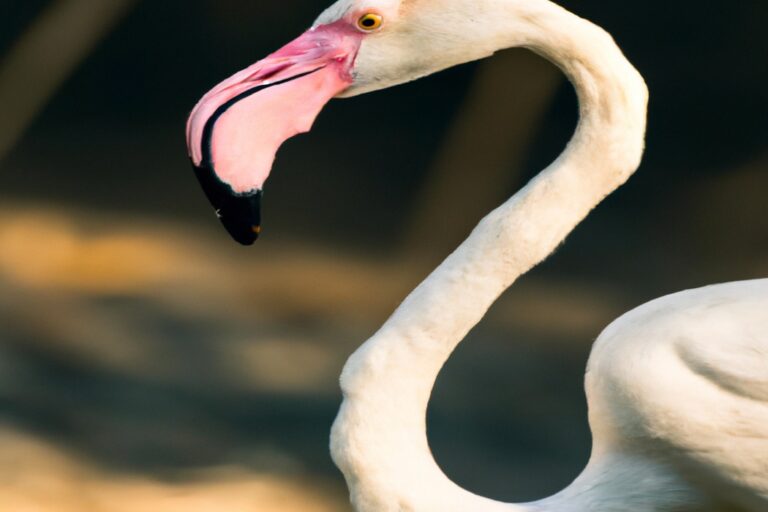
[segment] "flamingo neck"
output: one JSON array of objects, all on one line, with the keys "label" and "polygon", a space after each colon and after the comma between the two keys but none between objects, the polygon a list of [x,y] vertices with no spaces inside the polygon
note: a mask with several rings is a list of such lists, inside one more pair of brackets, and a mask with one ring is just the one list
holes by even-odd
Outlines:
[{"label": "flamingo neck", "polygon": [[[341,384],[345,399],[333,428],[331,446],[334,460],[345,475],[357,512],[435,511],[513,511],[546,510],[539,505],[507,505],[474,495],[451,483],[433,459],[426,435],[426,412],[433,385],[445,361],[471,328],[480,321],[494,301],[521,275],[548,256],[603,197],[624,183],[638,166],[643,151],[646,117],[647,91],[644,82],[605,31],[545,0],[526,1],[524,14],[517,14],[503,47],[526,46],[556,63],[573,83],[580,101],[580,120],[576,133],[561,156],[523,189],[481,221],[469,238],[414,290],[379,331],[351,356],[342,374]],[[485,9],[495,14],[488,20],[489,36],[500,40],[505,31],[493,9]],[[496,0],[500,7],[509,8],[511,0]]]}]

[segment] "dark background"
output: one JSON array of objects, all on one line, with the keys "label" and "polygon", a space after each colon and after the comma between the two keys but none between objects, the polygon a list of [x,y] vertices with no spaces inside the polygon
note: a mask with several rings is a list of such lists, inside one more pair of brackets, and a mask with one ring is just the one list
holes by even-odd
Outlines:
[{"label": "dark background", "polygon": [[[263,239],[251,249],[236,247],[219,227],[190,170],[184,147],[184,119],[199,97],[220,80],[280,47],[306,29],[326,4],[316,1],[188,0],[182,1],[6,0],[0,4],[0,217],[0,421],[6,466],[27,469],[0,474],[0,493],[24,506],[66,511],[71,495],[88,496],[93,510],[121,510],[118,496],[166,496],[171,510],[183,499],[199,508],[233,482],[225,497],[248,496],[229,510],[285,510],[340,510],[344,485],[327,455],[327,435],[340,399],[335,380],[347,355],[381,323],[403,297],[464,237],[479,218],[557,157],[576,124],[574,91],[551,66],[519,49],[390,90],[329,104],[310,133],[285,144],[266,190]],[[649,299],[685,288],[768,275],[768,35],[768,6],[764,1],[586,1],[560,3],[608,29],[645,77],[651,90],[648,150],[638,175],[597,209],[556,254],[511,289],[457,351],[438,381],[429,417],[430,439],[438,460],[451,477],[474,492],[517,502],[540,498],[566,485],[587,461],[590,440],[581,381],[591,342],[615,316]],[[26,480],[41,473],[57,485],[41,486]],[[85,14],[110,21],[84,23]]]}]

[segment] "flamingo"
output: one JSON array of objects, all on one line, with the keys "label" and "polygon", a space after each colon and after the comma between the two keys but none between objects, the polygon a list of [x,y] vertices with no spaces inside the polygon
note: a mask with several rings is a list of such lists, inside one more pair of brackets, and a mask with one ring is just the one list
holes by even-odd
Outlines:
[{"label": "flamingo", "polygon": [[765,512],[768,508],[768,279],[716,285],[663,297],[629,312],[608,326],[594,344],[584,379],[594,446],[587,466],[571,485],[553,496],[533,503],[505,504],[476,495],[451,482],[431,455],[426,432],[426,410],[436,377],[450,354],[505,289],[549,255],[600,200],[626,182],[639,166],[644,148],[648,91],[642,78],[606,31],[547,0],[340,0],[322,13],[311,29],[292,43],[218,85],[201,100],[191,114],[187,129],[188,148],[197,174],[225,226],[239,243],[252,244],[259,234],[261,192],[279,146],[290,136],[308,131],[323,105],[333,97],[352,96],[399,84],[512,47],[526,47],[555,63],[574,84],[580,103],[580,122],[565,151],[530,183],[481,221],[469,237],[405,300],[383,326],[349,358],[340,379],[344,400],[331,432],[331,456],[345,476],[357,512],[645,512],[718,511]]}]

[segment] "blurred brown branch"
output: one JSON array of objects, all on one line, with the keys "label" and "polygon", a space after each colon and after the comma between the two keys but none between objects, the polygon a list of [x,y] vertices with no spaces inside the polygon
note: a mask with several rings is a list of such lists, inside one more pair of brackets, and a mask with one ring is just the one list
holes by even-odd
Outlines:
[{"label": "blurred brown branch", "polygon": [[0,160],[12,149],[41,110],[64,82],[95,47],[136,4],[139,0],[54,0],[39,16],[13,46],[0,65],[0,103],[3,107],[3,121],[0,125]]},{"label": "blurred brown branch", "polygon": [[482,65],[465,101],[424,183],[424,189],[418,200],[414,218],[406,236],[405,251],[408,256],[426,256],[445,253],[466,236],[481,217],[500,202],[520,178],[521,167],[532,138],[536,134],[555,93],[562,80],[556,68],[537,56],[522,50],[512,50],[500,54]]}]

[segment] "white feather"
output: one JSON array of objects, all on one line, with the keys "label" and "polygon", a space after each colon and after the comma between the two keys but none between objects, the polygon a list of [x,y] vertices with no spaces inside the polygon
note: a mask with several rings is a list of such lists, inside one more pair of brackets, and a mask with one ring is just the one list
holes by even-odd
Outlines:
[{"label": "white feather", "polygon": [[347,480],[357,512],[489,512],[496,511],[599,512],[768,511],[768,280],[730,284],[686,292],[649,303],[614,322],[596,342],[585,379],[595,448],[588,466],[570,487],[550,498],[531,504],[503,504],[471,494],[447,479],[433,459],[426,436],[425,414],[434,381],[451,352],[499,296],[515,279],[548,256],[602,198],[624,183],[637,168],[643,151],[648,93],[643,80],[605,31],[545,0],[341,0],[322,15],[319,24],[366,9],[378,9],[386,21],[381,31],[365,39],[356,63],[356,81],[349,96],[394,85],[513,46],[526,46],[556,63],[572,81],[580,99],[581,119],[576,133],[563,154],[528,185],[482,221],[467,240],[406,299],[385,325],[350,358],[340,380],[345,399],[332,431],[331,453]]}]

